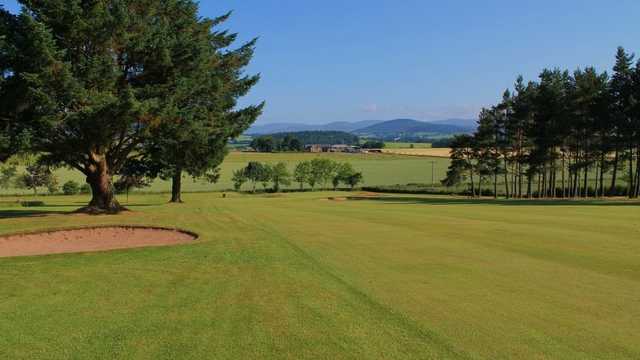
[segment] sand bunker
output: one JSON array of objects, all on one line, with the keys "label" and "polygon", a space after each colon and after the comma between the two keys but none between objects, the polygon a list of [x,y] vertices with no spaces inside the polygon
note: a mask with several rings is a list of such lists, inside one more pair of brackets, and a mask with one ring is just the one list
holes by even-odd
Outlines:
[{"label": "sand bunker", "polygon": [[147,247],[167,246],[188,243],[193,241],[197,238],[196,234],[178,230],[169,229],[129,226],[112,226],[108,227],[100,227],[64,230],[59,230],[34,233],[0,236],[0,257],[28,256],[65,253],[92,252],[120,249]]}]

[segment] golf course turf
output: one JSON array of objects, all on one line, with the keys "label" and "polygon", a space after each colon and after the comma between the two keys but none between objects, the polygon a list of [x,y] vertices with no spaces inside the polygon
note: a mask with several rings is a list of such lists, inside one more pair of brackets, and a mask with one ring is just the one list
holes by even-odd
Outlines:
[{"label": "golf course turf", "polygon": [[180,228],[199,234],[199,241],[175,246],[0,259],[0,359],[132,358],[141,359],[205,358],[254,359],[260,358],[321,359],[636,359],[640,358],[640,204],[626,201],[499,201],[444,197],[318,192],[280,195],[250,195],[210,193],[184,195],[185,204],[167,204],[167,194],[132,195],[127,206],[133,211],[114,216],[67,214],[87,202],[87,196],[45,197],[46,207],[21,208],[5,197],[0,205],[0,234],[79,226],[125,224]]}]

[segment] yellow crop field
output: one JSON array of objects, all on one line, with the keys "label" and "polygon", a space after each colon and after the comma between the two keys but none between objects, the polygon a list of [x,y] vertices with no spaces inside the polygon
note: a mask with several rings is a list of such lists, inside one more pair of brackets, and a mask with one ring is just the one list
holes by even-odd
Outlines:
[{"label": "yellow crop field", "polygon": [[450,148],[407,148],[403,149],[393,148],[388,149],[382,149],[383,153],[389,154],[402,155],[416,156],[439,157],[448,158],[450,154]]}]

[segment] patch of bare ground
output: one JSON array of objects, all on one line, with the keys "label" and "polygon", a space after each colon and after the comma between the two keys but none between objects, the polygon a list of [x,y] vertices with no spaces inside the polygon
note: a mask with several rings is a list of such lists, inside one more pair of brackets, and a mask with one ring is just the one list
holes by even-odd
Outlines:
[{"label": "patch of bare ground", "polygon": [[107,226],[103,227],[81,228],[75,229],[53,230],[35,233],[28,233],[0,236],[0,257],[7,257],[30,256],[67,253],[96,252],[120,249],[167,246],[189,243],[197,239],[197,235],[186,231],[153,227],[125,226]]}]

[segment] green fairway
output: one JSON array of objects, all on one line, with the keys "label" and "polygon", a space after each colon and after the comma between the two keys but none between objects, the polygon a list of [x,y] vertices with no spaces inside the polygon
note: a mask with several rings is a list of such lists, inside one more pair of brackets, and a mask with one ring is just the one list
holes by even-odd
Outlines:
[{"label": "green fairway", "polygon": [[570,202],[474,201],[458,198],[401,196],[345,200],[349,193],[314,193],[254,196],[231,194],[226,198],[214,194],[185,194],[185,204],[168,206],[164,195],[133,195],[128,203],[133,213],[97,217],[63,214],[86,203],[87,197],[47,197],[47,208],[17,208],[6,197],[0,206],[0,233],[92,224],[140,224],[182,227],[202,235],[196,244],[98,253],[0,259],[0,359],[132,358],[141,359],[207,358],[422,359],[640,359],[640,206],[632,202]]},{"label": "green fairway", "polygon": [[[246,166],[249,161],[256,161],[273,163],[284,162],[288,164],[289,171],[292,172],[296,164],[302,161],[320,157],[328,158],[338,161],[351,163],[357,171],[363,172],[365,186],[404,184],[409,183],[425,183],[431,181],[431,162],[436,161],[435,172],[436,178],[444,177],[449,163],[448,159],[426,157],[422,158],[398,155],[374,154],[318,153],[271,153],[231,152],[221,166],[221,176],[218,183],[212,184],[200,179],[194,180],[190,177],[185,175],[183,185],[184,191],[218,191],[232,189],[234,184],[231,179],[234,171]],[[69,180],[73,180],[81,184],[85,184],[85,177],[78,171],[63,168],[56,171],[60,185]],[[157,178],[150,188],[145,188],[141,191],[150,192],[170,192],[172,183]],[[31,191],[11,187],[7,189],[0,189],[0,194],[30,194]],[[293,183],[289,188],[298,188],[299,184]],[[251,187],[247,183],[245,191]],[[24,171],[22,166],[19,171]]]}]

